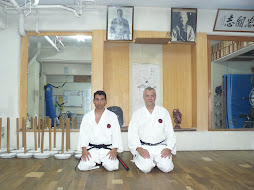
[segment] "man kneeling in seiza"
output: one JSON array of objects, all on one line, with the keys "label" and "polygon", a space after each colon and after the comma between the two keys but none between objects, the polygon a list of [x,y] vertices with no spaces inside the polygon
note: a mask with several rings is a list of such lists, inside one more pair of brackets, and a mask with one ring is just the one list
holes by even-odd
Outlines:
[{"label": "man kneeling in seiza", "polygon": [[83,118],[81,123],[78,149],[82,149],[82,154],[80,163],[78,165],[79,170],[85,171],[95,169],[100,167],[95,164],[102,164],[109,171],[117,170],[119,167],[119,162],[117,158],[117,152],[122,152],[123,148],[120,128],[117,116],[112,112],[105,108],[106,103],[107,105],[106,95],[104,91],[98,91],[94,93],[94,97],[93,102],[95,106],[95,109],[86,114]]},{"label": "man kneeling in seiza", "polygon": [[160,106],[155,105],[156,95],[155,89],[149,87],[144,90],[143,97],[146,105],[140,108],[133,113],[129,126],[128,133],[128,142],[129,148],[133,156],[133,160],[138,168],[142,171],[146,173],[150,172],[153,167],[157,166],[161,171],[165,172],[169,172],[173,170],[174,166],[172,160],[172,154],[176,154],[176,138],[173,129],[171,118],[167,110]]}]

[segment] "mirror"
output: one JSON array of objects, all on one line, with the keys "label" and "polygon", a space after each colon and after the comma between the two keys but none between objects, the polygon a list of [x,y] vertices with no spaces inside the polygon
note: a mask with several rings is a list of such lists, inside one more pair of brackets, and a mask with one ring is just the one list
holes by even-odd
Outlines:
[{"label": "mirror", "polygon": [[254,103],[253,99],[254,87],[254,46],[252,41],[235,41],[211,41],[211,48],[212,50],[211,55],[212,59],[211,68],[211,83],[212,105],[212,129],[245,129],[254,128]]},{"label": "mirror", "polygon": [[[63,36],[52,36],[29,36],[28,60],[27,85],[27,115],[29,119],[36,117],[43,118],[48,115],[51,119],[63,117],[65,119],[70,118],[72,127],[79,130],[81,121],[84,115],[91,110],[91,73],[92,51],[92,36],[83,35]],[[31,128],[31,127],[28,120],[27,128]],[[52,126],[54,126],[54,121],[52,121]]]}]

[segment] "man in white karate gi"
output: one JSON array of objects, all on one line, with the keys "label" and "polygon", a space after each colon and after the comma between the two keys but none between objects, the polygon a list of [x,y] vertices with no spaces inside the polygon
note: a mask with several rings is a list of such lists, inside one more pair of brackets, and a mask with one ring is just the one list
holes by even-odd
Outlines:
[{"label": "man in white karate gi", "polygon": [[83,118],[81,124],[80,129],[80,133],[78,149],[82,149],[82,153],[81,160],[78,166],[79,169],[85,171],[95,169],[100,167],[95,164],[101,164],[109,171],[117,170],[119,167],[119,162],[117,158],[117,152],[122,152],[123,148],[120,128],[117,116],[112,112],[105,108],[106,103],[107,105],[106,95],[104,91],[98,91],[94,93],[94,97],[93,102],[95,106],[95,109],[86,114]]},{"label": "man in white karate gi", "polygon": [[128,142],[129,148],[133,156],[133,160],[138,168],[145,173],[150,172],[153,167],[157,166],[161,171],[165,172],[169,172],[173,170],[174,166],[172,160],[172,154],[176,154],[176,138],[173,129],[171,118],[167,110],[160,106],[155,105],[156,95],[156,90],[148,86],[144,91],[143,96],[144,102],[145,100],[145,105],[134,112],[131,119],[128,130]]}]

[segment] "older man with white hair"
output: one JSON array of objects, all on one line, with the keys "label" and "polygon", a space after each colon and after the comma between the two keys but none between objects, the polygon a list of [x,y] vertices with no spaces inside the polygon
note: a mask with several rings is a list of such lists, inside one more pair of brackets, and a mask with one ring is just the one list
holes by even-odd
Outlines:
[{"label": "older man with white hair", "polygon": [[153,167],[157,166],[161,171],[165,172],[169,172],[173,170],[174,166],[172,160],[172,154],[176,154],[176,138],[173,129],[171,118],[168,111],[164,108],[160,106],[155,105],[156,95],[155,89],[149,87],[144,90],[143,97],[146,105],[140,108],[133,113],[129,126],[128,133],[128,143],[130,151],[133,155],[133,159],[136,165],[139,169],[145,173],[150,172]]}]

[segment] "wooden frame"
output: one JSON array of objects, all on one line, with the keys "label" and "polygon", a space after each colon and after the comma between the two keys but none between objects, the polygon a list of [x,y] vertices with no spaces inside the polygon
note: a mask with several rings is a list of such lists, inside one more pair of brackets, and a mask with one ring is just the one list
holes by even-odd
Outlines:
[{"label": "wooden frame", "polygon": [[171,38],[172,38],[171,42],[190,42],[195,43],[196,41],[196,36],[197,16],[197,9],[195,8],[172,8],[171,11]]},{"label": "wooden frame", "polygon": [[[27,92],[28,84],[27,80],[28,64],[28,51],[29,37],[32,36],[71,36],[78,35],[93,36],[93,32],[66,32],[54,31],[48,32],[44,31],[39,34],[35,32],[27,32],[26,36],[21,38],[21,53],[20,74],[20,97],[19,114],[19,118],[23,118],[22,117],[26,118],[27,108]],[[97,66],[92,64],[92,71],[93,73],[92,78],[92,82],[97,75]],[[91,84],[92,91],[93,93],[94,89],[98,89],[98,88],[96,83],[95,85]],[[97,60],[94,60],[94,56],[92,56],[92,62],[96,64]],[[20,128],[22,128],[21,121],[20,119],[19,124]],[[93,46],[92,44],[92,48],[95,48]],[[94,43],[93,40],[92,43]]]},{"label": "wooden frame", "polygon": [[233,32],[254,32],[254,10],[250,10],[232,9],[218,9],[213,30],[214,31]]},{"label": "wooden frame", "polygon": [[213,129],[212,126],[212,110],[213,112],[212,105],[212,95],[211,91],[215,89],[211,89],[211,83],[212,79],[211,72],[211,61],[212,63],[211,54],[212,51],[211,46],[211,41],[213,40],[218,41],[254,41],[254,37],[242,36],[228,36],[212,35],[208,35],[207,38],[207,51],[208,69],[208,95],[209,93],[208,100],[208,107],[209,105],[208,112],[208,131],[254,131],[254,129],[249,128],[241,129]]},{"label": "wooden frame", "polygon": [[108,6],[107,13],[107,27],[106,38],[107,40],[116,41],[132,41],[133,39],[133,23],[134,11],[134,7],[132,6]]}]

